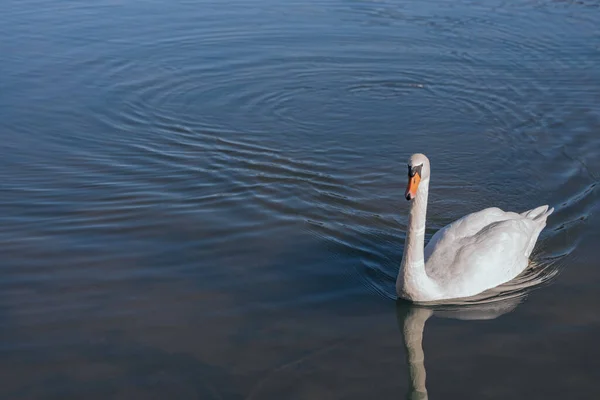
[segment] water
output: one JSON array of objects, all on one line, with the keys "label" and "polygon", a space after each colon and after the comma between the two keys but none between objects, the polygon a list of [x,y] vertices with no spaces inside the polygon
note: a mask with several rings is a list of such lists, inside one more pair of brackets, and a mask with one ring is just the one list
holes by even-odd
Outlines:
[{"label": "water", "polygon": [[[516,0],[395,1],[387,0],[86,1],[10,0],[0,3],[0,51],[0,397],[8,399],[353,399],[424,398],[424,389],[408,378],[425,376],[429,399],[593,399],[599,396],[600,273],[597,262],[600,225],[600,9],[594,1]],[[524,280],[545,282],[493,303],[429,311],[395,301],[394,282],[403,249],[408,205],[403,198],[406,159],[413,152],[425,152],[433,162],[427,236],[465,214],[492,205],[519,212],[545,203],[556,207],[535,251],[535,262],[543,267]],[[420,334],[425,363],[419,362]]]}]

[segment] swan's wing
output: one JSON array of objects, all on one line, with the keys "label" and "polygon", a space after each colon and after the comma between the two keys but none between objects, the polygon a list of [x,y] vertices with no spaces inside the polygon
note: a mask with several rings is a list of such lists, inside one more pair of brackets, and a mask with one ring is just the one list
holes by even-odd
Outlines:
[{"label": "swan's wing", "polygon": [[424,250],[425,261],[427,261],[439,243],[446,242],[454,242],[460,238],[472,236],[487,226],[494,222],[522,217],[518,214],[513,212],[506,212],[496,207],[492,207],[466,215],[441,229],[435,233],[428,243]]},{"label": "swan's wing", "polygon": [[532,238],[539,230],[539,223],[533,220],[517,214],[519,218],[495,221],[487,225],[471,236],[458,237],[452,238],[446,234],[437,243],[426,265],[427,273],[440,284],[449,295],[460,297],[470,296],[498,285],[514,278],[527,266],[528,256],[527,252]]}]

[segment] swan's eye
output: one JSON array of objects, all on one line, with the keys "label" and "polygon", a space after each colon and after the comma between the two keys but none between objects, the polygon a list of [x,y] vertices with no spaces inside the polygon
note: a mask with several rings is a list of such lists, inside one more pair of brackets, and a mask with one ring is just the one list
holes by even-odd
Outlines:
[{"label": "swan's eye", "polygon": [[408,174],[410,177],[414,177],[416,174],[420,174],[418,175],[421,176],[423,163],[422,165],[414,166],[408,165]]}]

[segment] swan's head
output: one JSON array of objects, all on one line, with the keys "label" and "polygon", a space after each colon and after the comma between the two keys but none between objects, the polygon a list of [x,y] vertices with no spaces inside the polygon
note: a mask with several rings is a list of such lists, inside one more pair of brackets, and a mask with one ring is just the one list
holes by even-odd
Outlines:
[{"label": "swan's head", "polygon": [[430,166],[428,158],[424,154],[416,153],[411,156],[408,162],[408,182],[405,194],[405,197],[408,201],[413,199],[417,196],[417,192],[420,182],[428,179],[430,175]]}]

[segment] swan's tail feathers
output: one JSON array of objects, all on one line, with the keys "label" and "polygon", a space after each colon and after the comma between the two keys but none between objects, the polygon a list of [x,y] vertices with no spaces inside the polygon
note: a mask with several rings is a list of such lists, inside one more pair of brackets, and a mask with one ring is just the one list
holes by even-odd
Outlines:
[{"label": "swan's tail feathers", "polygon": [[540,222],[545,222],[548,216],[554,212],[554,207],[549,209],[549,205],[544,205],[520,214],[524,217]]},{"label": "swan's tail feathers", "polygon": [[548,217],[548,216],[552,214],[554,210],[554,208],[551,208],[546,211],[540,214],[533,218],[533,220],[538,221],[543,221],[545,224],[545,222]]},{"label": "swan's tail feathers", "polygon": [[549,208],[547,204],[528,211],[521,214],[523,216],[527,218],[532,220],[536,225],[533,232],[526,250],[525,255],[528,259],[531,254],[534,248],[538,238],[541,232],[546,226],[546,221],[548,216],[554,212],[554,208]]}]

